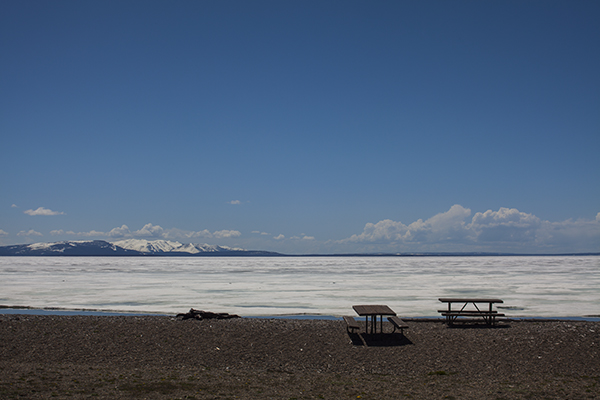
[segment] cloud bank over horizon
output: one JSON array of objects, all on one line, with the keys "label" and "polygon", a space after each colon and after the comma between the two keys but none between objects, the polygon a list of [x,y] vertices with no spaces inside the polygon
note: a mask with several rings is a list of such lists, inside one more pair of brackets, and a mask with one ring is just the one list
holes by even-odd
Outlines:
[{"label": "cloud bank over horizon", "polygon": [[114,228],[107,232],[103,232],[94,230],[87,232],[80,232],[76,233],[72,231],[54,230],[49,233],[52,235],[73,235],[83,237],[99,237],[113,239],[136,238],[163,240],[177,240],[186,239],[190,240],[199,238],[206,239],[217,239],[232,238],[241,236],[241,232],[234,230],[222,230],[211,232],[207,229],[200,231],[188,231],[175,228],[165,229],[160,226],[149,223],[138,230],[133,231],[125,224],[120,227]]},{"label": "cloud bank over horizon", "polygon": [[600,213],[592,220],[568,220],[560,222],[544,221],[532,214],[525,213],[513,208],[501,208],[497,211],[476,212],[471,219],[471,210],[455,204],[447,211],[436,215],[424,221],[420,219],[408,225],[388,219],[373,223],[367,223],[362,233],[353,235],[337,242],[344,245],[353,244],[366,245],[372,249],[398,248],[402,251],[454,251],[457,247],[465,251],[540,252],[553,252],[557,250],[567,252],[595,252],[600,250]]},{"label": "cloud bank over horizon", "polygon": [[[409,224],[389,219],[366,223],[362,231],[342,239],[320,239],[308,234],[286,235],[282,233],[272,235],[256,230],[244,235],[240,230],[228,229],[211,231],[207,229],[195,231],[173,228],[168,229],[149,223],[134,231],[124,224],[106,231],[94,230],[79,232],[56,229],[49,232],[51,236],[65,240],[80,238],[115,240],[134,238],[152,240],[173,240],[191,243],[206,241],[260,250],[278,251],[283,253],[302,254],[397,252],[480,252],[549,253],[577,253],[600,252],[600,212],[591,220],[582,219],[557,222],[545,221],[534,215],[511,208],[502,207],[495,211],[474,212],[456,203],[449,210],[435,215],[425,220],[419,219]],[[37,242],[44,235],[36,229],[19,231],[15,236]],[[10,232],[0,229],[0,237],[5,241],[11,237]],[[40,207],[42,216],[50,210]]]}]

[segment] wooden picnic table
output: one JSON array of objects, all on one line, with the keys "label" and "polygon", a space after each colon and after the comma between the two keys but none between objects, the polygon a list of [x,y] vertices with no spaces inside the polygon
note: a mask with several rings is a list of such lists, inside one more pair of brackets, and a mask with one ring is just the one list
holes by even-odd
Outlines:
[{"label": "wooden picnic table", "polygon": [[[456,321],[458,317],[480,317],[489,325],[493,325],[496,321],[496,317],[504,316],[493,309],[493,305],[497,303],[503,303],[503,300],[494,298],[439,298],[439,302],[447,303],[448,307],[444,310],[438,310],[446,319],[447,324],[451,325]],[[459,308],[452,309],[452,304],[459,304]],[[481,307],[477,304],[487,304],[487,307]],[[473,304],[474,309],[466,307],[470,304]]]},{"label": "wooden picnic table", "polygon": [[[396,316],[396,314],[391,308],[386,305],[353,305],[352,307],[359,316],[365,316],[365,333],[369,333],[369,324],[370,326],[370,333],[372,334],[377,332],[377,317],[380,316],[380,332],[383,333],[383,316]],[[370,318],[370,324],[368,323]]]}]

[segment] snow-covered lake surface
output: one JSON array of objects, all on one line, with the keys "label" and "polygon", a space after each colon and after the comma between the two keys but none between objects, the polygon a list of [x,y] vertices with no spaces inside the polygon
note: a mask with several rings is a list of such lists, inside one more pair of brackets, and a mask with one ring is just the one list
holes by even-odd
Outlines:
[{"label": "snow-covered lake surface", "polygon": [[400,315],[408,317],[438,316],[437,310],[443,307],[438,297],[493,297],[505,300],[498,308],[508,316],[523,317],[559,317],[600,316],[600,256],[507,256],[498,257],[0,257],[0,305],[135,312],[154,312],[172,314],[186,312],[191,308],[249,316],[299,315],[353,315],[352,304],[387,304]]}]

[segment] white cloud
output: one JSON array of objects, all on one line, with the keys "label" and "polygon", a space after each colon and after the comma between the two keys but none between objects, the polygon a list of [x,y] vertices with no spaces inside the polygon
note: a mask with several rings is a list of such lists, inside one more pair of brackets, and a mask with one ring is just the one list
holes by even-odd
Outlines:
[{"label": "white cloud", "polygon": [[[113,239],[118,238],[140,238],[153,239],[176,240],[190,240],[201,238],[217,239],[232,238],[241,236],[241,232],[234,230],[223,230],[212,232],[208,230],[196,231],[188,231],[175,228],[169,229],[165,229],[160,226],[148,223],[140,229],[132,232],[127,225],[111,229],[108,233],[94,230],[87,232],[80,232],[76,234],[77,236],[93,237],[108,237]],[[52,231],[51,234],[62,234],[62,231]],[[69,234],[75,234],[74,232],[66,232]]]},{"label": "white cloud", "polygon": [[[114,228],[107,232],[94,230],[83,232],[65,231],[61,229],[57,229],[50,231],[51,235],[56,236],[69,235],[90,238],[109,238],[109,240],[115,239],[132,238],[161,239],[168,240],[179,240],[191,242],[195,239],[229,239],[239,237],[242,235],[240,231],[234,230],[220,230],[212,232],[208,230],[196,231],[188,231],[175,228],[169,229],[164,229],[160,226],[149,223],[144,225],[141,229],[133,231],[126,225]],[[33,230],[19,232],[17,236],[42,236],[42,234]],[[0,229],[0,236],[9,234]]]},{"label": "white cloud", "polygon": [[92,230],[93,231],[85,232],[80,232],[77,234],[78,236],[91,237],[107,236],[108,235],[104,232],[103,232]]},{"label": "white cloud", "polygon": [[162,234],[162,238],[168,240],[190,239],[197,238],[206,238],[213,237],[209,230],[197,231],[188,231],[175,228],[172,228],[167,230],[163,230]]},{"label": "white cloud", "polygon": [[164,229],[160,226],[147,223],[143,228],[132,233],[131,236],[136,237],[166,239],[182,239],[205,238],[218,238],[216,239],[238,237],[242,234],[235,230],[224,230],[216,231],[212,233],[208,230],[196,231],[188,231],[175,228],[169,229]]},{"label": "white cloud", "polygon": [[42,207],[37,208],[39,209],[33,210],[32,209],[24,211],[25,214],[32,216],[47,216],[62,215],[66,214],[63,212],[53,211],[49,209]]},{"label": "white cloud", "polygon": [[344,241],[357,242],[393,242],[402,239],[408,230],[407,226],[400,222],[396,222],[389,219],[385,219],[374,224],[372,223],[367,223],[361,234],[357,235],[353,235]]},{"label": "white cloud", "polygon": [[286,237],[282,234],[278,234],[280,235],[273,237],[273,239],[278,240],[282,240]]},{"label": "white cloud", "polygon": [[13,204],[12,203],[11,208],[17,208],[19,207],[15,204]]},{"label": "white cloud", "polygon": [[149,223],[145,225],[144,225],[142,229],[133,232],[133,236],[138,237],[164,238],[164,230],[161,226],[156,226],[150,223]]},{"label": "white cloud", "polygon": [[119,238],[126,237],[130,236],[130,231],[127,225],[121,225],[123,226],[117,228],[113,228],[112,230],[105,234],[105,236],[108,236],[112,238]]},{"label": "white cloud", "polygon": [[312,236],[308,236],[303,233],[301,233],[300,236],[294,236],[290,237],[290,239],[295,240],[312,240],[316,239]]},{"label": "white cloud", "polygon": [[554,248],[562,248],[564,252],[596,252],[600,251],[600,222],[597,217],[595,220],[585,220],[581,219],[574,221],[569,219],[561,222],[554,222],[542,221],[539,228],[536,233],[536,243],[543,247]]},{"label": "white cloud", "polygon": [[[201,238],[210,238],[213,236],[211,232],[209,230],[205,229],[201,231],[181,231],[179,232],[182,232],[182,236],[188,237]],[[175,235],[180,230],[174,229],[173,229],[169,231]]]},{"label": "white cloud", "polygon": [[146,237],[150,236],[155,238],[170,239],[185,239],[189,240],[197,238],[202,238],[207,239],[214,238],[219,239],[237,237],[241,236],[241,232],[234,230],[224,230],[216,231],[211,233],[209,230],[205,229],[201,231],[188,231],[175,228],[165,230],[159,226],[152,226],[152,224],[147,224],[143,229],[134,233],[137,238],[141,236]]},{"label": "white cloud", "polygon": [[222,230],[220,231],[215,231],[212,235],[216,238],[229,238],[242,236],[240,232],[235,230]]},{"label": "white cloud", "polygon": [[26,236],[24,237],[31,236],[43,236],[41,233],[36,231],[32,229],[28,230],[30,231],[21,231],[16,235],[19,236]]},{"label": "white cloud", "polygon": [[438,214],[425,221],[420,219],[407,226],[401,222],[394,221],[389,219],[383,220],[376,223],[367,223],[362,233],[351,237],[345,240],[351,242],[390,243],[418,243],[441,242],[451,242],[464,239],[469,233],[464,220],[470,215],[471,211],[459,205],[454,205],[446,212]]},{"label": "white cloud", "polygon": [[425,221],[419,219],[409,225],[388,219],[373,223],[367,223],[361,233],[336,242],[340,244],[368,245],[370,250],[387,251],[465,251],[574,252],[600,252],[600,212],[594,220],[585,220],[557,222],[541,221],[536,215],[521,212],[513,208],[501,208],[497,211],[477,212],[470,220],[471,210],[455,204],[446,212],[438,214]]},{"label": "white cloud", "polygon": [[497,211],[493,211],[489,210],[483,213],[476,213],[472,220],[470,227],[477,235],[477,241],[482,242],[530,242],[535,241],[537,230],[541,227],[541,222],[539,218],[531,214],[520,212],[516,209],[501,208]]},{"label": "white cloud", "polygon": [[233,200],[229,202],[228,203],[228,204],[235,205],[240,205],[241,203],[241,201],[239,200]]}]

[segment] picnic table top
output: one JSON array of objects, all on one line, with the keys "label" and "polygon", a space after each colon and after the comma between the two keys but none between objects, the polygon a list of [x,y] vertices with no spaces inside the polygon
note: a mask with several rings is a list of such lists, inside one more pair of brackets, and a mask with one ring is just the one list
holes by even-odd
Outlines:
[{"label": "picnic table top", "polygon": [[391,308],[386,305],[353,305],[352,307],[359,316],[374,315],[397,315]]},{"label": "picnic table top", "polygon": [[494,298],[439,298],[439,302],[452,303],[503,303],[503,300]]}]

